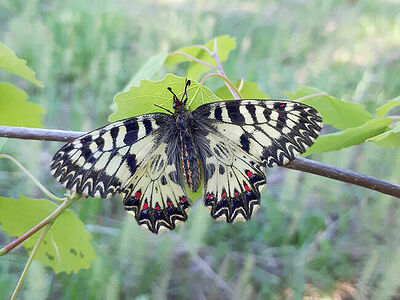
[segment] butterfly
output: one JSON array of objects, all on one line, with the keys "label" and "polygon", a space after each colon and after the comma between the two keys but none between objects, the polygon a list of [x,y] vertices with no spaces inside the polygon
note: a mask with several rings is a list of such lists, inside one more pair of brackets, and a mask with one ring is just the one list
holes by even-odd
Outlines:
[{"label": "butterfly", "polygon": [[55,154],[51,166],[51,174],[68,189],[86,197],[109,198],[116,194],[122,195],[126,211],[134,217],[140,226],[154,233],[175,229],[178,223],[186,221],[190,202],[187,190],[196,191],[203,188],[204,203],[213,218],[231,223],[249,220],[260,206],[260,195],[266,184],[264,168],[283,165],[307,150],[318,136],[322,125],[322,119],[314,108],[298,102],[267,100],[232,100],[204,104],[192,111],[187,110],[187,90],[191,82],[187,79],[182,99],[178,98],[171,88],[173,111],[163,108],[166,113],[151,113],[118,121],[88,133],[65,145]]}]

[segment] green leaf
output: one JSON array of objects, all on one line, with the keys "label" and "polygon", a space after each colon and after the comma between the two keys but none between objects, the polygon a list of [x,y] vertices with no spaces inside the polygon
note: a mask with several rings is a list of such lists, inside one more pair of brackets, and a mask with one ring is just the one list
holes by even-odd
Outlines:
[{"label": "green leaf", "polygon": [[[167,89],[167,87],[171,87],[174,92],[178,97],[182,97],[185,85],[185,78],[176,76],[172,74],[167,74],[162,80],[154,82],[146,80],[142,80],[139,87],[133,87],[127,92],[118,93],[114,98],[114,100],[117,104],[117,110],[108,118],[111,122],[148,113],[160,112],[165,113],[165,110],[158,108],[153,104],[156,104],[170,110],[172,109],[172,95]],[[188,109],[193,110],[199,106],[206,103],[213,102],[222,100],[216,96],[207,88],[197,82],[192,80],[191,85],[188,89]]]},{"label": "green leaf", "polygon": [[[210,70],[210,68],[204,65],[197,62],[194,62],[190,59],[184,56],[180,55],[169,55],[165,63],[168,68],[172,66],[183,62],[190,61],[190,63],[186,75],[187,77],[195,79],[199,79],[202,74]],[[230,51],[236,49],[236,42],[234,38],[230,38],[227,34],[216,38],[217,44],[217,53],[221,62],[226,61],[228,58]],[[217,64],[214,58],[205,50],[195,46],[191,46],[176,50],[175,52],[185,53],[189,55],[197,58],[215,67]],[[213,52],[214,50],[214,38],[204,45],[208,49]]]},{"label": "green leaf", "polygon": [[[261,91],[259,89],[258,85],[255,83],[247,81],[244,81],[241,88],[240,93],[242,99],[269,99],[269,96]],[[220,98],[226,100],[233,100],[234,98],[227,87],[228,86],[223,86],[217,90],[215,94]],[[236,82],[234,84],[238,89],[239,87],[241,82],[240,80]]]},{"label": "green leaf", "polygon": [[28,95],[22,90],[9,83],[0,83],[0,125],[13,126],[38,127],[43,127],[43,119],[44,109],[40,106],[33,103],[27,102]]},{"label": "green leaf", "polygon": [[40,87],[43,87],[43,84],[39,81],[35,79],[35,72],[30,69],[30,68],[26,66],[26,61],[18,58],[14,52],[6,46],[0,42],[0,68],[1,68],[7,71],[23,78],[31,82]]},{"label": "green leaf", "polygon": [[364,142],[368,139],[372,137],[376,136],[386,131],[388,126],[392,121],[388,118],[383,119],[375,119],[368,121],[361,126],[355,128],[351,128],[341,131],[330,134],[324,135],[319,137],[313,145],[302,155],[305,156],[315,153],[334,151],[343,148],[359,144]]},{"label": "green leaf", "polygon": [[157,54],[152,56],[139,70],[125,87],[123,91],[126,92],[133,86],[137,86],[139,85],[141,80],[151,80],[153,75],[158,71],[160,70],[165,61],[167,57],[168,53],[166,50],[163,50]]},{"label": "green leaf", "polygon": [[314,107],[321,115],[324,123],[335,127],[338,129],[343,130],[349,128],[357,127],[362,125],[367,121],[373,119],[373,115],[367,111],[366,111],[364,106],[358,103],[354,103],[342,101],[323,92],[315,88],[304,86],[292,93],[285,93],[292,100],[296,100]]},{"label": "green leaf", "polygon": [[379,145],[379,146],[392,147],[396,147],[400,146],[400,122],[396,122],[394,128],[381,134],[373,137],[366,140],[368,142],[373,142]]},{"label": "green leaf", "polygon": [[376,112],[378,117],[382,117],[386,115],[391,109],[395,107],[400,106],[400,96],[392,100],[379,107]]},{"label": "green leaf", "polygon": [[[86,230],[84,225],[80,219],[70,210],[65,210],[56,220],[43,239],[35,255],[34,259],[38,260],[44,265],[51,267],[55,273],[66,272],[66,273],[77,272],[81,269],[88,269],[92,260],[96,259],[96,254],[90,242],[91,236]],[[18,237],[36,225],[54,211],[58,206],[47,199],[32,199],[22,196],[18,200],[0,196],[0,221],[2,230],[6,232],[11,236]],[[41,233],[42,229],[24,242],[23,245],[30,254]]]}]

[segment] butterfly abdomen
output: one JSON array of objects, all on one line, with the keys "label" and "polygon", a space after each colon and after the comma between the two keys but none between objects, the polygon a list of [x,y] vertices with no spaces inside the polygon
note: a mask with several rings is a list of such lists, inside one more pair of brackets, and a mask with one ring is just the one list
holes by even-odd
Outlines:
[{"label": "butterfly abdomen", "polygon": [[180,158],[184,177],[189,187],[193,191],[197,191],[199,187],[201,180],[201,172],[198,151],[196,147],[193,134],[194,134],[194,124],[191,112],[184,110],[185,111],[178,112],[175,116],[175,121],[176,125],[177,133],[179,137],[180,151]]},{"label": "butterfly abdomen", "polygon": [[185,179],[189,187],[193,191],[197,191],[199,187],[201,179],[201,172],[199,159],[198,153],[193,140],[192,136],[188,135],[181,135],[180,139],[181,149],[181,161]]}]

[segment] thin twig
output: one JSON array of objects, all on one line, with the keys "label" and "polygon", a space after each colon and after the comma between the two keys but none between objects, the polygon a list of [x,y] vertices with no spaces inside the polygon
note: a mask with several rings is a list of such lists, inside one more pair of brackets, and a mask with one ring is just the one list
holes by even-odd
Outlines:
[{"label": "thin twig", "polygon": [[205,50],[211,57],[213,53],[212,52],[212,51],[205,46],[203,45],[193,45],[192,47],[201,48],[199,49]]},{"label": "thin twig", "polygon": [[220,275],[216,273],[210,265],[202,258],[197,254],[197,251],[193,251],[189,245],[177,235],[174,235],[173,238],[176,244],[181,247],[177,247],[178,251],[178,255],[180,256],[184,253],[189,255],[193,263],[196,264],[196,267],[201,270],[206,277],[211,281],[216,284],[216,286],[222,290],[230,297],[227,298],[233,298],[234,294],[232,288]]},{"label": "thin twig", "polygon": [[218,71],[216,67],[195,57],[185,53],[181,52],[174,51],[174,52],[169,53],[169,56],[174,55],[180,55],[185,57],[191,60],[204,65],[216,71]]},{"label": "thin twig", "polygon": [[36,128],[17,127],[5,126],[0,126],[0,137],[6,137],[23,139],[38,140],[42,140],[66,142],[70,141],[74,139],[80,135],[84,135],[84,132],[75,132],[59,130],[55,130]]},{"label": "thin twig", "polygon": [[[361,174],[348,170],[339,168],[324,164],[304,158],[297,158],[284,166],[284,167],[309,173],[364,187],[384,193],[395,197],[400,198],[400,186],[387,181],[382,180]],[[32,139],[36,140],[59,141],[70,142],[82,135],[82,132],[62,131],[63,133],[67,133],[61,140],[60,135],[60,131],[56,130],[24,128],[20,127],[17,132],[13,135],[13,127],[0,126],[0,138],[6,132],[8,138],[27,138],[28,135]]]},{"label": "thin twig", "polygon": [[[217,64],[217,69],[221,75],[223,75],[225,78],[226,76],[221,62],[217,51],[217,40],[215,37],[214,42],[214,46],[213,51],[211,54],[211,55],[215,60]],[[240,98],[239,94],[225,81],[225,83],[227,87],[233,96],[235,100],[239,100]]]},{"label": "thin twig", "polygon": [[208,78],[215,77],[222,79],[228,87],[229,89],[234,91],[234,94],[238,96],[238,98],[236,99],[235,97],[235,100],[237,100],[242,98],[238,89],[225,75],[223,75],[216,73],[206,75],[201,81],[200,84],[202,85]]},{"label": "thin twig", "polygon": [[[217,39],[214,39],[214,44],[213,51],[209,50],[207,47],[200,45],[193,46],[201,49],[205,51],[216,61],[217,67],[214,66],[202,60],[183,52],[176,51],[169,53],[169,56],[174,55],[180,55],[185,57],[191,60],[206,66],[213,70],[217,72],[218,75],[221,75],[227,79],[224,81],[231,94],[232,94],[235,100],[241,99],[239,93],[237,93],[237,89],[232,87],[227,81],[228,80],[226,76],[220,60],[219,56],[217,52]],[[209,77],[206,76],[206,78],[204,78],[202,82]]]},{"label": "thin twig", "polygon": [[61,203],[65,201],[67,199],[65,198],[60,198],[51,193],[48,189],[39,182],[28,170],[24,167],[14,158],[8,155],[4,154],[0,154],[0,159],[3,158],[9,159],[10,160],[14,163],[23,171],[27,174],[27,176],[31,178],[33,182],[37,185],[40,190],[51,199],[54,201]]},{"label": "thin twig", "polygon": [[302,102],[302,101],[315,98],[328,96],[329,98],[329,95],[325,93],[315,93],[317,94],[313,94],[301,97],[302,98],[297,98],[296,101],[298,102]]},{"label": "thin twig", "polygon": [[79,199],[80,199],[80,196],[74,194],[69,197],[60,205],[48,216],[38,224],[21,236],[7,245],[0,249],[0,256],[7,254],[9,252],[17,246],[19,245],[38,231],[47,225],[52,222],[62,213],[73,203]]},{"label": "thin twig", "polygon": [[349,170],[331,166],[315,161],[303,158],[297,158],[284,166],[284,167],[317,175],[340,181],[364,187],[370,189],[399,198],[400,198],[400,186],[387,181],[381,180],[374,177],[365,175]]},{"label": "thin twig", "polygon": [[42,240],[51,227],[53,223],[49,223],[45,228],[41,234],[34,247],[30,255],[22,273],[12,295],[11,300],[13,300],[15,299],[20,288],[24,279],[36,253],[38,248],[41,243]]}]

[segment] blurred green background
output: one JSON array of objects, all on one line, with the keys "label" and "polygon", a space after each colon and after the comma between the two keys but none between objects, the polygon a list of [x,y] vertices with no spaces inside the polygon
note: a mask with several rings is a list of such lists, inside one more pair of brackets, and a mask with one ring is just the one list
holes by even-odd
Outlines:
[{"label": "blurred green background", "polygon": [[[45,128],[87,131],[107,123],[113,96],[122,89],[148,58],[166,48],[173,50],[194,44],[203,44],[214,37],[227,33],[237,39],[237,48],[224,65],[227,75],[233,80],[241,78],[258,83],[261,89],[273,98],[285,98],[284,91],[293,91],[303,85],[314,86],[343,100],[363,103],[371,111],[400,94],[400,3],[395,0],[352,0],[212,1],[119,1],[105,0],[82,1],[76,0],[50,1],[0,0],[0,39],[20,57],[25,59],[46,87],[41,89],[2,71],[1,80],[12,82],[29,93],[31,101],[41,105],[46,109]],[[199,200],[191,209],[188,222],[175,232],[155,236],[138,228],[134,220],[126,215],[120,199],[116,197],[111,200],[83,199],[72,207],[93,235],[93,241],[98,257],[89,269],[73,274],[56,274],[34,261],[18,298],[31,299],[299,299],[312,296],[331,299],[391,299],[400,297],[400,218],[399,199],[361,188],[300,172],[277,168],[267,171],[269,184],[262,198],[262,207],[250,222],[230,225],[213,221]],[[336,152],[316,155],[312,159],[357,171],[400,184],[399,149],[379,147],[373,144],[365,144]],[[13,155],[51,190],[62,196],[64,190],[49,174],[49,165],[53,154],[62,144],[54,142],[9,140],[3,152]],[[22,194],[31,197],[44,197],[12,163],[1,161],[0,190],[2,195],[17,198]],[[0,299],[9,298],[27,259],[25,250],[21,248],[0,259]],[[175,69],[161,71],[158,78],[168,71],[184,76],[184,65]],[[1,246],[12,240],[0,231]],[[223,84],[211,79],[209,87],[215,88]]]}]

